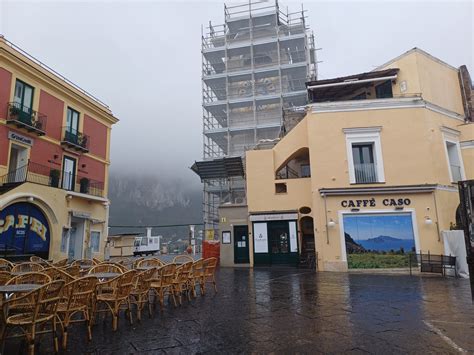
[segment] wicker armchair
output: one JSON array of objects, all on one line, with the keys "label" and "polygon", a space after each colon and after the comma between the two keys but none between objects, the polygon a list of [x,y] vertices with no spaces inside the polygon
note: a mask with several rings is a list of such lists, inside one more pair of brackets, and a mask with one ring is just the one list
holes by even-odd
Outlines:
[{"label": "wicker armchair", "polygon": [[[57,333],[57,306],[59,302],[62,289],[64,285],[64,281],[58,280],[49,283],[33,291],[18,297],[12,298],[4,302],[2,306],[2,310],[3,322],[1,322],[1,335],[2,349],[6,339],[9,328],[21,328],[22,332],[19,336],[25,336],[28,342],[28,354],[34,354],[35,342],[37,335],[48,333],[53,333],[54,348],[57,353],[59,348]],[[19,313],[12,314],[12,310],[18,309],[15,305],[24,303],[26,301],[32,301],[31,308],[25,308]],[[45,330],[45,326],[51,322],[51,329]]]},{"label": "wicker armchair", "polygon": [[11,271],[13,273],[33,272],[38,272],[43,270],[44,268],[43,266],[37,263],[31,262],[25,262],[18,264],[14,265]]},{"label": "wicker armchair", "polygon": [[214,287],[215,292],[217,293],[217,287],[215,279],[215,271],[217,264],[217,258],[213,257],[205,259],[204,258],[203,265],[203,275],[201,279],[201,294],[205,294],[206,289],[205,291],[206,285],[208,283],[212,283]]},{"label": "wicker armchair", "polygon": [[48,267],[50,268],[46,268],[40,272],[47,274],[53,280],[62,280],[66,282],[64,283],[68,283],[76,279],[76,278],[65,271],[59,268],[55,267]]},{"label": "wicker armchair", "polygon": [[[95,293],[96,286],[98,282],[98,278],[91,276],[88,276],[71,281],[65,285],[62,297],[57,310],[58,314],[63,326],[63,330],[62,345],[63,349],[67,349],[68,332],[70,324],[78,322],[86,322],[87,325],[88,337],[89,342],[92,338],[92,333],[91,329],[92,325],[91,320],[92,316],[91,311],[91,307]],[[76,314],[82,315],[82,318],[76,318]]]},{"label": "wicker armchair", "polygon": [[193,262],[191,275],[190,273],[189,278],[189,282],[191,289],[193,297],[197,297],[197,294],[196,289],[199,284],[200,286],[204,275],[204,261],[202,258]]},{"label": "wicker armchair", "polygon": [[141,321],[141,313],[146,303],[148,303],[148,309],[150,318],[152,314],[151,303],[149,299],[149,293],[152,281],[156,280],[155,273],[157,273],[157,269],[150,269],[142,272],[137,273],[133,281],[133,287],[130,294],[130,304],[136,305],[137,313],[137,319]]},{"label": "wicker armchair", "polygon": [[7,271],[11,271],[14,265],[13,263],[5,259],[1,258],[0,259],[0,270]]},{"label": "wicker armchair", "polygon": [[182,305],[182,297],[183,293],[187,294],[188,300],[191,301],[191,283],[189,282],[189,278],[192,272],[193,262],[187,262],[177,267],[175,279],[173,281],[173,290],[174,294],[178,296],[179,304]]},{"label": "wicker armchair", "polygon": [[50,277],[50,276],[41,272],[29,272],[11,278],[6,284],[6,285],[17,284],[15,285],[22,284],[37,284],[41,285],[46,284],[52,281]]},{"label": "wicker armchair", "polygon": [[56,267],[65,267],[68,263],[68,259],[66,258],[59,260],[58,261],[53,263],[52,265]]},{"label": "wicker armchair", "polygon": [[[123,304],[125,306],[129,317],[130,323],[133,324],[133,321],[131,311],[129,295],[133,287],[133,280],[136,273],[136,270],[131,270],[111,280],[98,284],[97,287],[96,303],[93,308],[95,313],[102,312],[110,312],[113,317],[113,330],[117,331],[119,312]],[[100,310],[99,307],[101,304],[106,304],[106,310]],[[102,288],[105,288],[106,292],[102,292]],[[112,293],[108,291],[112,289]]]},{"label": "wicker armchair", "polygon": [[136,268],[145,267],[154,267],[158,268],[164,265],[164,263],[160,260],[156,258],[152,258],[148,259],[143,259],[139,262],[137,263]]},{"label": "wicker armchair", "polygon": [[11,278],[12,277],[9,271],[0,271],[0,285],[5,285]]},{"label": "wicker armchair", "polygon": [[108,263],[103,263],[101,264],[93,266],[91,269],[90,268],[88,274],[100,273],[104,272],[111,273],[116,273],[123,274],[123,270],[122,267],[116,264]]},{"label": "wicker armchair", "polygon": [[135,269],[137,268],[139,263],[146,258],[142,257],[138,257],[140,258],[135,259],[132,264],[132,268]]},{"label": "wicker armchair", "polygon": [[97,265],[103,262],[103,261],[100,260],[96,258],[92,258],[93,263],[96,265]]},{"label": "wicker armchair", "polygon": [[91,267],[97,264],[91,259],[80,259],[78,260],[74,260],[71,264],[71,266],[77,266],[75,265],[82,266],[89,266]]},{"label": "wicker armchair", "polygon": [[45,267],[49,266],[51,264],[48,261],[40,257],[36,256],[31,256],[30,258],[30,262],[36,263],[41,265]]},{"label": "wicker armchair", "polygon": [[183,264],[189,262],[194,262],[194,260],[191,256],[185,255],[177,255],[179,256],[175,256],[173,260],[173,263],[178,264]]},{"label": "wicker armchair", "polygon": [[79,277],[80,277],[81,271],[81,267],[78,265],[71,265],[71,266],[64,268],[63,271],[64,271],[68,274],[76,278]]},{"label": "wicker armchair", "polygon": [[166,264],[159,269],[158,280],[152,282],[150,286],[152,290],[156,293],[158,301],[159,299],[161,310],[164,305],[164,299],[166,295],[171,296],[173,299],[174,305],[177,306],[176,298],[174,292],[173,287],[173,283],[175,279],[176,269],[176,264]]}]

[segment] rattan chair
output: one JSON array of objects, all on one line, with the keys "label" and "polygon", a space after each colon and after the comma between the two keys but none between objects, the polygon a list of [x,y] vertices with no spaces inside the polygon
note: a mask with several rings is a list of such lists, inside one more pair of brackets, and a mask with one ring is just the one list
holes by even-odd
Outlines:
[{"label": "rattan chair", "polygon": [[[136,270],[131,270],[111,280],[97,284],[97,288],[96,303],[93,308],[94,310],[94,314],[100,312],[111,312],[113,319],[113,331],[117,331],[119,311],[122,305],[125,306],[129,317],[130,323],[133,324],[133,321],[131,311],[129,295],[133,287],[133,280],[136,273]],[[99,307],[101,304],[105,304],[106,308],[105,310],[100,310]],[[102,292],[102,288],[106,288],[106,292]],[[108,291],[112,289],[112,293]]]},{"label": "rattan chair", "polygon": [[200,286],[204,275],[204,261],[202,258],[193,262],[191,275],[190,273],[189,277],[189,281],[193,297],[197,297],[197,293],[196,290],[197,286]]},{"label": "rattan chair", "polygon": [[150,269],[139,273],[137,273],[133,281],[133,287],[130,293],[130,303],[136,305],[137,313],[137,319],[141,321],[141,313],[146,303],[148,303],[148,308],[150,318],[152,314],[151,303],[149,297],[149,293],[151,285],[151,282],[156,280],[155,274],[159,271],[156,269]]},{"label": "rattan chair", "polygon": [[62,259],[61,259],[56,262],[55,261],[52,265],[56,267],[65,267],[68,263],[68,259],[66,258]]},{"label": "rattan chair", "polygon": [[5,285],[11,278],[12,277],[9,271],[0,271],[0,285]]},{"label": "rattan chair", "polygon": [[135,259],[132,264],[132,268],[135,269],[137,268],[139,263],[146,258],[142,257],[138,257],[140,258]]},{"label": "rattan chair", "polygon": [[7,271],[11,271],[14,265],[13,263],[5,259],[1,258],[0,259],[0,270]]},{"label": "rattan chair", "polygon": [[75,265],[82,266],[93,266],[97,264],[91,259],[80,259],[78,260],[74,260],[71,264],[71,266],[77,266]]},{"label": "rattan chair", "polygon": [[178,264],[183,264],[189,262],[194,262],[194,260],[191,256],[185,255],[178,255],[173,258],[173,263]]},{"label": "rattan chair", "polygon": [[6,284],[6,285],[17,284],[15,285],[24,284],[37,284],[41,285],[46,284],[52,281],[50,277],[46,274],[41,272],[30,272],[12,277]]},{"label": "rattan chair", "polygon": [[200,285],[201,287],[201,293],[204,295],[206,291],[206,284],[208,283],[212,283],[214,287],[215,292],[217,293],[217,287],[215,277],[215,271],[217,264],[217,258],[213,257],[205,259],[204,258],[203,265],[203,276],[202,276]]},{"label": "rattan chair", "polygon": [[101,273],[106,272],[123,274],[123,270],[122,267],[116,264],[108,263],[101,263],[103,264],[96,265],[89,269],[88,274]]},{"label": "rattan chair", "polygon": [[24,263],[16,264],[14,265],[11,271],[13,273],[32,272],[38,272],[44,269],[45,268],[41,265],[37,263],[31,262],[22,262]]},{"label": "rattan chair", "polygon": [[65,271],[59,268],[55,267],[48,267],[50,268],[46,268],[43,270],[41,272],[46,274],[51,277],[52,280],[64,280],[66,284],[78,278],[71,275]]},{"label": "rattan chair", "polygon": [[[68,333],[70,324],[78,322],[85,322],[87,325],[88,337],[89,342],[92,338],[92,333],[91,329],[92,325],[91,318],[92,318],[91,309],[92,304],[98,279],[93,276],[88,276],[71,281],[65,285],[62,297],[57,310],[59,318],[60,318],[63,326],[63,330],[62,345],[63,349],[67,348]],[[77,318],[76,314],[80,314],[83,318]]]},{"label": "rattan chair", "polygon": [[72,265],[68,267],[61,269],[64,271],[68,274],[76,278],[80,277],[81,271],[80,265]]},{"label": "rattan chair", "polygon": [[145,267],[155,267],[157,268],[163,266],[164,264],[162,261],[156,258],[152,258],[148,259],[144,259],[137,263],[136,268]]},{"label": "rattan chair", "polygon": [[100,260],[96,258],[92,258],[93,263],[96,265],[97,265],[103,262],[103,261]]},{"label": "rattan chair", "polygon": [[173,290],[174,294],[178,296],[178,300],[180,305],[182,305],[182,295],[187,293],[188,300],[191,301],[191,291],[192,293],[191,283],[189,282],[189,278],[192,272],[193,262],[187,262],[182,264],[177,267],[176,272],[175,278],[173,281]]},{"label": "rattan chair", "polygon": [[30,258],[30,262],[36,263],[42,265],[43,267],[47,267],[47,266],[51,265],[48,261],[40,257],[36,256],[31,256]]},{"label": "rattan chair", "polygon": [[[58,280],[46,284],[38,289],[18,297],[12,298],[4,302],[2,306],[2,310],[3,322],[1,322],[1,334],[2,350],[6,339],[9,328],[21,328],[23,332],[19,335],[26,337],[28,344],[28,354],[34,354],[36,336],[47,333],[52,333],[55,352],[59,352],[59,347],[57,333],[57,306],[59,302],[62,289],[64,285],[64,281]],[[25,308],[19,313],[12,314],[12,310],[18,310],[17,304],[22,304],[26,300],[33,300],[32,308]],[[51,329],[44,329],[48,323],[51,323]]]},{"label": "rattan chair", "polygon": [[161,310],[164,305],[164,299],[166,295],[171,296],[173,299],[174,305],[177,306],[176,298],[174,293],[173,287],[173,283],[175,279],[176,273],[176,264],[166,264],[159,269],[158,280],[152,282],[150,286],[152,290],[156,293],[156,299],[159,299]]}]

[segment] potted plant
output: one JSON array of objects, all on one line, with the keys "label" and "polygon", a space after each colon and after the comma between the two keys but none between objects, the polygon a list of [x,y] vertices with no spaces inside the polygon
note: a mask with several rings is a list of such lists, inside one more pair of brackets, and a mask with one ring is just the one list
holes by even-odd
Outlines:
[{"label": "potted plant", "polygon": [[13,120],[17,120],[20,113],[20,108],[15,105],[16,104],[11,104],[9,110],[9,119]]},{"label": "potted plant", "polygon": [[89,191],[89,183],[90,183],[89,179],[84,177],[80,181],[80,192],[83,193],[88,193]]},{"label": "potted plant", "polygon": [[52,187],[59,187],[60,171],[56,169],[52,169],[51,171],[50,169],[50,183]]}]

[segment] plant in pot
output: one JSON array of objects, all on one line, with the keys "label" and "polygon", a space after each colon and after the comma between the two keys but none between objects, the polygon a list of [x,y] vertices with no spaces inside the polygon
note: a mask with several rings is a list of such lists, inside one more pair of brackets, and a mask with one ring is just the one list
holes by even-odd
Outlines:
[{"label": "plant in pot", "polygon": [[16,120],[17,120],[20,113],[20,108],[13,104],[13,105],[10,106],[9,111],[9,119]]},{"label": "plant in pot", "polygon": [[88,178],[82,178],[80,181],[80,192],[83,193],[88,193],[89,191],[89,184],[90,182]]},{"label": "plant in pot", "polygon": [[52,187],[59,187],[60,171],[56,169],[52,169],[50,172],[50,183]]}]

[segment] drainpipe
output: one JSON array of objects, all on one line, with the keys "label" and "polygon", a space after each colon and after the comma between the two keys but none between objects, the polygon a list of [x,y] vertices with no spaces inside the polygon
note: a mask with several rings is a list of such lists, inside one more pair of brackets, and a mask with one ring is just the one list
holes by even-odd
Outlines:
[{"label": "drainpipe", "polygon": [[326,234],[327,240],[327,244],[329,244],[329,237],[328,226],[327,213],[327,209],[326,194],[322,194],[322,195],[324,199],[324,204],[325,218]]},{"label": "drainpipe", "polygon": [[432,192],[433,196],[433,197],[435,209],[436,222],[435,223],[437,228],[438,236],[438,242],[442,241],[441,240],[441,237],[439,224],[439,220],[437,204],[436,198],[435,191]]}]

